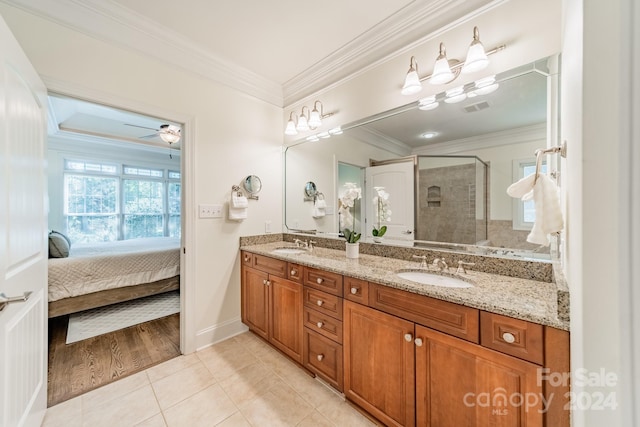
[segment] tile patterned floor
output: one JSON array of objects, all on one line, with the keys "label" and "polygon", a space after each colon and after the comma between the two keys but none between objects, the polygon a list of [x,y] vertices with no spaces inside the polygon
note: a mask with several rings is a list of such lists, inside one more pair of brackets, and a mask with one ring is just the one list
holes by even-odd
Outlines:
[{"label": "tile patterned floor", "polygon": [[255,336],[247,332],[198,352],[174,359],[52,407],[47,412],[43,426],[48,427],[104,426],[113,427],[137,426],[160,427],[181,427],[218,426],[222,427],[277,426],[320,427],[328,426],[371,427],[376,425],[358,412],[339,395],[320,382],[312,378],[293,363]]}]

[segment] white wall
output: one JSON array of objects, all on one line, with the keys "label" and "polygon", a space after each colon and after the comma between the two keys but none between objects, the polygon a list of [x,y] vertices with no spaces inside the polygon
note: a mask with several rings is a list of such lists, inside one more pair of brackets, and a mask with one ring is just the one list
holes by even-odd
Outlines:
[{"label": "white wall", "polygon": [[629,218],[634,196],[631,192],[631,175],[633,146],[638,144],[631,138],[631,123],[637,120],[637,111],[631,111],[629,100],[634,76],[631,72],[630,63],[639,56],[631,43],[633,1],[585,2],[578,0],[565,0],[564,26],[563,31],[561,138],[567,141],[566,179],[567,221],[566,273],[571,291],[571,328],[572,370],[583,368],[596,373],[602,370],[617,377],[612,386],[600,387],[572,383],[575,395],[590,398],[601,395],[615,399],[606,401],[618,405],[605,404],[601,411],[589,405],[573,412],[573,426],[636,426],[639,420],[633,420],[634,393],[638,394],[638,385],[632,378],[638,374],[631,358],[631,346],[637,344],[638,332],[631,329],[631,314],[640,307],[632,305],[630,276],[631,264],[640,262],[631,258],[631,223],[637,222],[638,218]]},{"label": "white wall", "polygon": [[[190,351],[241,330],[240,307],[239,236],[264,233],[266,220],[271,220],[273,232],[279,232],[282,215],[282,109],[177,68],[120,47],[113,46],[26,13],[2,3],[0,12],[46,84],[66,89],[66,94],[92,100],[99,98],[114,100],[118,107],[186,123],[185,134],[185,149],[185,167],[182,174],[193,177],[193,182],[185,182],[186,197],[192,197],[188,206],[185,232],[187,251],[187,278],[195,286],[184,296],[192,305],[187,314],[191,343],[185,349]],[[225,203],[230,196],[231,187],[251,173],[262,177],[263,187],[259,201],[250,201],[249,219],[241,223],[229,222],[225,220],[196,218],[196,205],[200,203]],[[192,153],[192,163],[186,158],[190,149]]]}]

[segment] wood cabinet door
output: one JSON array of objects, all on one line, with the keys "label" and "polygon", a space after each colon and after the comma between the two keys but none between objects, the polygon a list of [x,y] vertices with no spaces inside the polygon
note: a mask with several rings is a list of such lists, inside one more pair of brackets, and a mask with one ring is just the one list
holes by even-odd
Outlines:
[{"label": "wood cabinet door", "polygon": [[370,413],[388,426],[413,426],[415,422],[415,390],[414,363],[415,347],[413,341],[414,327],[413,323],[378,311],[350,301],[344,301],[344,392],[347,397]]},{"label": "wood cabinet door", "polygon": [[542,387],[538,384],[537,377],[539,366],[523,360],[494,351],[469,342],[416,325],[416,389],[417,425],[433,427],[465,426],[492,427],[538,427],[543,425],[543,414]]},{"label": "wood cabinet door", "polygon": [[269,321],[268,315],[269,293],[269,288],[267,284],[269,278],[268,274],[251,268],[242,267],[242,271],[241,290],[242,294],[241,298],[242,302],[242,321],[253,331],[265,339],[268,339]]},{"label": "wood cabinet door", "polygon": [[298,363],[302,363],[303,349],[303,285],[281,278],[270,276],[268,281],[270,290],[269,309],[270,342],[276,347]]}]

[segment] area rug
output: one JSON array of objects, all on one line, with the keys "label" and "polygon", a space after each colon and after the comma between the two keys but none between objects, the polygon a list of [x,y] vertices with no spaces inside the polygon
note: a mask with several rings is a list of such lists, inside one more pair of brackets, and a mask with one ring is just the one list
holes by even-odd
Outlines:
[{"label": "area rug", "polygon": [[152,320],[167,316],[179,312],[180,308],[179,291],[173,291],[94,309],[88,310],[70,315],[68,326],[66,344],[68,344]]}]

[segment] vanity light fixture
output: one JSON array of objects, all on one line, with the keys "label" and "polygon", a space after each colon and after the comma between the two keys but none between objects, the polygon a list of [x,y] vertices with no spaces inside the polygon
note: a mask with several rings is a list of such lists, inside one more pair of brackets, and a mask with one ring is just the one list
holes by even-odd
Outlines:
[{"label": "vanity light fixture", "polygon": [[489,94],[493,92],[498,89],[499,85],[495,80],[497,76],[493,75],[478,80],[473,83],[475,88],[467,93],[467,96],[471,98],[472,97]]},{"label": "vanity light fixture", "polygon": [[439,54],[437,57],[432,74],[421,78],[418,74],[418,67],[414,55],[410,60],[410,67],[405,79],[401,93],[404,95],[411,95],[420,92],[422,88],[421,81],[428,80],[430,84],[446,84],[452,82],[462,73],[471,73],[479,71],[485,68],[489,65],[489,61],[488,56],[493,54],[506,48],[504,44],[496,47],[486,52],[483,45],[480,41],[478,26],[473,28],[473,39],[468,50],[466,59],[464,63],[454,59],[447,59],[445,44],[441,42],[439,46]]},{"label": "vanity light fixture", "polygon": [[419,100],[419,103],[418,108],[421,110],[425,111],[432,110],[438,107],[439,103],[436,99],[436,95],[432,95],[430,96]]},{"label": "vanity light fixture", "polygon": [[313,105],[313,110],[309,111],[309,107],[305,106],[302,107],[301,112],[299,116],[292,112],[291,113],[284,132],[287,135],[295,135],[299,132],[305,132],[310,130],[314,130],[322,125],[322,119],[332,116],[334,113],[329,113],[325,114],[323,110],[323,104],[319,101],[315,101]]},{"label": "vanity light fixture", "polygon": [[457,103],[462,101],[466,99],[467,95],[464,91],[464,86],[459,86],[454,88],[450,89],[445,92],[445,96],[444,103]]},{"label": "vanity light fixture", "polygon": [[410,57],[410,67],[407,73],[404,84],[402,90],[402,95],[409,95],[417,93],[421,91],[422,89],[418,72],[418,66],[414,56]]}]

